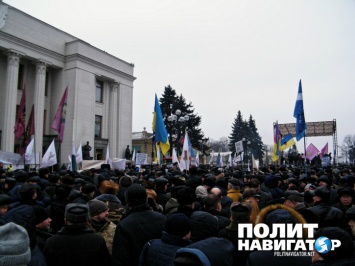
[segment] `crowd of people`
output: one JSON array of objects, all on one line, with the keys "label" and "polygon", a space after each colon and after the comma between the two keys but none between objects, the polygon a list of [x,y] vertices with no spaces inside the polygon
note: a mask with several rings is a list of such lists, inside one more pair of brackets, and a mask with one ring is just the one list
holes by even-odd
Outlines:
[{"label": "crowd of people", "polygon": [[[279,166],[270,165],[249,172],[240,167],[220,168],[209,165],[191,166],[189,171],[181,172],[176,165],[145,165],[137,172],[134,165],[128,164],[125,171],[110,169],[109,165],[104,165],[100,168],[74,172],[64,169],[54,173],[47,168],[42,168],[37,171],[5,170],[0,162],[0,265],[191,265],[300,265],[355,265],[355,191],[355,168],[341,166],[324,168],[315,166],[307,169],[283,165]],[[238,224],[256,225],[264,223],[271,229],[274,224],[319,224],[314,235],[340,240],[341,246],[323,254],[314,249],[302,256],[285,255],[277,257],[273,250],[245,250],[240,247],[238,240],[243,239],[255,240],[255,236],[241,236]]]}]

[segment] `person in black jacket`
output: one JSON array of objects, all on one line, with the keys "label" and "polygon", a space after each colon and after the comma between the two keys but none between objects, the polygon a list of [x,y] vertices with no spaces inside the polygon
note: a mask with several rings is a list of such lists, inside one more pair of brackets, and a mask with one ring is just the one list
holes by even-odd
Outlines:
[{"label": "person in black jacket", "polygon": [[191,236],[191,227],[189,218],[185,214],[177,213],[178,214],[173,214],[168,217],[165,226],[165,231],[163,231],[161,239],[157,239],[151,240],[146,243],[141,253],[140,258],[139,265],[147,265],[145,266],[154,265],[172,265],[173,263],[176,251],[180,248],[192,244],[189,240]]},{"label": "person in black jacket", "polygon": [[143,185],[133,184],[127,190],[125,197],[128,207],[127,215],[118,223],[113,240],[112,257],[112,265],[138,265],[139,257],[145,243],[152,239],[161,238],[162,232],[164,229],[166,220],[166,216],[158,212],[153,211],[147,203],[147,192]]},{"label": "person in black jacket", "polygon": [[65,211],[65,219],[66,225],[55,235],[47,239],[43,253],[46,259],[48,266],[57,265],[80,265],[91,266],[101,265],[105,266],[111,264],[110,255],[104,239],[93,231],[87,228],[87,224],[89,217],[89,210],[88,205],[71,203],[67,205]]}]

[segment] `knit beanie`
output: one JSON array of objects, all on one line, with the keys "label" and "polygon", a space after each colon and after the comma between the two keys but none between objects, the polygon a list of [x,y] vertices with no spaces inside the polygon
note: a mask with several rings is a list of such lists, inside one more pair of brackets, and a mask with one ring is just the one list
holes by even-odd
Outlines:
[{"label": "knit beanie", "polygon": [[142,204],[147,202],[147,193],[145,187],[141,185],[137,184],[132,184],[134,185],[129,186],[125,194],[125,199],[127,203],[131,206],[134,206]]},{"label": "knit beanie", "polygon": [[250,215],[252,210],[252,207],[250,203],[244,202],[233,202],[230,207],[231,215],[234,218],[232,219],[242,223],[248,223],[250,219]]},{"label": "knit beanie", "polygon": [[87,184],[82,185],[81,189],[82,193],[87,194],[89,194],[95,191],[96,189],[95,185],[94,185],[90,183],[85,183]]},{"label": "knit beanie", "polygon": [[99,200],[90,200],[88,203],[90,215],[92,217],[98,215],[103,212],[107,210],[109,210],[108,209],[107,205],[103,202]]},{"label": "knit beanie", "polygon": [[173,235],[179,237],[183,237],[188,234],[191,230],[190,220],[189,219],[185,214],[181,213],[175,213],[177,214],[172,214],[168,216],[165,226],[166,228],[166,232],[171,235]]},{"label": "knit beanie", "polygon": [[182,189],[178,191],[177,196],[177,202],[182,205],[187,205],[191,204],[196,201],[195,197],[196,197],[194,192],[191,188],[187,187],[186,188],[182,188]]},{"label": "knit beanie", "polygon": [[195,191],[196,197],[197,198],[205,198],[208,194],[208,193],[207,189],[203,186],[198,186]]},{"label": "knit beanie", "polygon": [[5,266],[23,265],[27,265],[30,261],[31,257],[31,252],[29,242],[29,238],[26,230],[22,227],[12,222],[10,222],[0,227],[0,265]]},{"label": "knit beanie", "polygon": [[89,216],[89,209],[87,204],[83,204],[71,203],[72,204],[67,204],[65,210],[65,218],[69,221],[75,223],[82,223],[88,220]]}]

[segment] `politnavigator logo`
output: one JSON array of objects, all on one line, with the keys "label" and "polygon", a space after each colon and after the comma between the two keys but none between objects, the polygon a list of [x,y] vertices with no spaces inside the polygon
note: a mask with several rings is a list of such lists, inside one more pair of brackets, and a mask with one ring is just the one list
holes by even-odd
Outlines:
[{"label": "politnavigator logo", "polygon": [[318,253],[323,254],[327,253],[331,250],[333,245],[332,246],[332,241],[326,237],[322,236],[316,240],[314,245],[315,249]]},{"label": "politnavigator logo", "polygon": [[341,241],[334,239],[331,240],[323,236],[315,240],[314,237],[314,231],[318,228],[318,224],[278,224],[274,223],[271,228],[265,224],[258,224],[254,226],[251,224],[238,224],[238,251],[274,251],[275,256],[313,256],[313,247],[319,254],[324,254],[341,246]]}]

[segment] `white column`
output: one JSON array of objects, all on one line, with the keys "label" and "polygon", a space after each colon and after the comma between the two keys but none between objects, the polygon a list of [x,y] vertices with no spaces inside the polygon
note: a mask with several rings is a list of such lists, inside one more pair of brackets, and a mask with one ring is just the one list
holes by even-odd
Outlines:
[{"label": "white column", "polygon": [[110,85],[111,90],[110,95],[109,110],[109,141],[110,157],[112,158],[116,158],[120,156],[118,156],[117,147],[117,138],[118,140],[117,132],[117,128],[118,110],[117,105],[118,107],[118,95],[119,83],[115,82],[111,82]]},{"label": "white column", "polygon": [[3,110],[4,120],[2,135],[2,144],[1,146],[3,151],[14,152],[14,140],[15,142],[14,128],[16,119],[16,115],[17,93],[18,81],[19,63],[21,55],[15,52],[8,52],[7,54],[8,58],[7,63],[7,69],[5,87],[5,93],[4,98],[5,98]]},{"label": "white column", "polygon": [[42,155],[43,138],[44,112],[45,88],[46,68],[47,64],[41,61],[35,62],[36,68],[35,84],[34,91],[34,110],[35,138],[35,151],[40,153],[40,158]]}]

